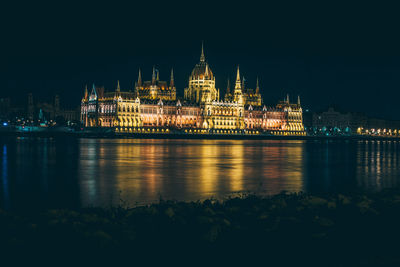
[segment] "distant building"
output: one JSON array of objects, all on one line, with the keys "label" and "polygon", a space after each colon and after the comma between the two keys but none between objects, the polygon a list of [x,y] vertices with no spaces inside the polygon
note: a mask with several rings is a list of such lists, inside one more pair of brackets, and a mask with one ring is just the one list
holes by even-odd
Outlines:
[{"label": "distant building", "polygon": [[351,112],[344,113],[336,110],[332,107],[329,107],[327,111],[322,112],[318,113],[314,113],[312,117],[312,126],[319,129],[323,129],[323,128],[328,130],[333,129],[338,129],[342,131],[346,131],[350,133],[356,133],[359,127],[363,127],[367,125],[367,118],[365,115],[358,113],[349,113]]},{"label": "distant building", "polygon": [[[49,103],[47,102],[42,102],[36,101],[35,103],[32,93],[28,93],[28,98],[26,110],[26,118],[32,120],[47,120],[45,121],[51,120],[62,119],[66,121],[79,121],[80,118],[79,113],[79,109],[70,109],[62,108],[60,104],[60,99],[59,95],[55,95],[54,101]],[[39,118],[39,113],[41,115]]]},{"label": "distant building", "polygon": [[369,118],[368,121],[367,127],[364,128],[371,129],[376,129],[376,130],[380,129],[384,130],[385,129],[393,129],[394,131],[396,128],[398,132],[400,128],[400,121],[391,120],[387,120],[375,118]]},{"label": "distant building", "polygon": [[372,133],[383,132],[385,129],[395,131],[400,129],[400,121],[396,121],[373,118],[369,117],[362,113],[348,112],[343,112],[335,110],[333,107],[329,107],[327,111],[312,114],[312,126],[316,132],[325,131],[330,132],[334,131],[352,133],[352,134],[361,133]]},{"label": "distant building", "polygon": [[0,101],[0,119],[8,119],[10,115],[11,111],[11,102],[10,98],[1,98]]}]

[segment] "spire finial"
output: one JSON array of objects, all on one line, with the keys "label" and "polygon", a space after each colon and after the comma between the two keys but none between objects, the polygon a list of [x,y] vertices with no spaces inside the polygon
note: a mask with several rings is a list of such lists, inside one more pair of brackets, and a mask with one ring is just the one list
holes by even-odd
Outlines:
[{"label": "spire finial", "polygon": [[140,67],[138,73],[138,78],[137,85],[140,86],[142,85],[142,80]]},{"label": "spire finial", "polygon": [[256,85],[256,94],[259,94],[259,79],[257,76]]},{"label": "spire finial", "polygon": [[238,82],[239,81],[240,83],[240,73],[239,66],[238,64],[237,71],[237,75],[236,82]]},{"label": "spire finial", "polygon": [[156,79],[155,70],[155,66],[153,65],[152,80],[152,84],[154,84]]},{"label": "spire finial", "polygon": [[173,88],[174,86],[174,77],[173,68],[171,68],[171,74],[170,83],[170,87]]},{"label": "spire finial", "polygon": [[301,105],[300,100],[300,96],[298,94],[297,104],[300,106]]},{"label": "spire finial", "polygon": [[118,79],[117,82],[117,92],[120,92],[120,83]]},{"label": "spire finial", "polygon": [[200,60],[201,62],[205,62],[204,49],[204,43],[202,40],[201,53]]},{"label": "spire finial", "polygon": [[289,94],[287,94],[287,96],[286,101],[288,105],[289,103]]},{"label": "spire finial", "polygon": [[229,94],[230,94],[230,81],[228,76],[227,83],[227,88],[226,93]]}]

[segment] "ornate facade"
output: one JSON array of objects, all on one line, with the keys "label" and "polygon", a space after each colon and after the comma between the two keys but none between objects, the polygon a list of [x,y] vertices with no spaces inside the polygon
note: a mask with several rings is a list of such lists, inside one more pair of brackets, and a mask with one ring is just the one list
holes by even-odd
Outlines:
[{"label": "ornate facade", "polygon": [[139,72],[138,79],[135,85],[135,96],[141,99],[148,99],[153,100],[157,99],[168,100],[172,100],[172,101],[176,100],[176,88],[174,84],[174,79],[173,70],[171,70],[171,75],[169,87],[166,81],[159,81],[159,71],[153,67],[152,77],[151,81],[146,81],[142,82],[141,72],[139,68]]},{"label": "ornate facade", "polygon": [[216,133],[221,134],[228,133],[232,134],[245,133],[257,134],[261,133],[278,134],[289,134],[304,135],[304,130],[302,119],[302,111],[299,98],[297,104],[291,104],[288,97],[273,108],[263,105],[257,78],[256,89],[245,89],[244,79],[240,78],[239,66],[237,69],[235,85],[233,92],[231,92],[228,84],[224,100],[220,100],[220,90],[216,88],[214,74],[205,59],[203,46],[202,46],[200,61],[191,72],[188,87],[184,89],[184,98],[180,100],[176,98],[176,89],[174,83],[173,71],[171,69],[171,77],[169,85],[164,81],[159,81],[159,73],[153,68],[152,80],[143,82],[140,70],[138,78],[133,91],[121,91],[119,80],[115,91],[103,93],[105,89],[93,87],[89,95],[86,87],[81,104],[81,120],[85,127],[108,127],[113,129],[117,132],[157,132],[184,131],[190,133]]}]

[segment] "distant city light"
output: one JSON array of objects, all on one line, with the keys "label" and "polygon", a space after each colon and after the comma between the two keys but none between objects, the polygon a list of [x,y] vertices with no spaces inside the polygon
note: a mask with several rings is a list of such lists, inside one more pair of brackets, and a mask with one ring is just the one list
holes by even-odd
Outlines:
[{"label": "distant city light", "polygon": [[8,123],[7,122],[3,122],[3,126],[8,126]]}]

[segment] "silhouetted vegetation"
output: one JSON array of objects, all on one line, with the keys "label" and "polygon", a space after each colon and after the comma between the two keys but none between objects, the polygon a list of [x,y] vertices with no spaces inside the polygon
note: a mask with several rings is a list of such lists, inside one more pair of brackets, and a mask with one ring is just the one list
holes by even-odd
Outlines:
[{"label": "silhouetted vegetation", "polygon": [[400,192],[392,190],[374,194],[368,194],[319,196],[306,194],[282,194],[267,198],[250,195],[228,199],[224,201],[211,200],[192,202],[161,201],[153,205],[131,208],[118,207],[109,209],[93,208],[78,210],[50,210],[38,213],[24,213],[0,211],[0,237],[1,251],[10,255],[31,253],[35,254],[39,253],[71,259],[79,255],[84,255],[94,261],[105,257],[128,260],[133,264],[140,260],[149,264],[161,261],[165,264],[185,260],[189,266],[195,263],[203,262],[208,265],[244,262],[248,266],[256,262],[271,266],[283,265],[308,266],[395,266],[400,264],[400,255],[398,251],[398,243],[400,239]]}]

